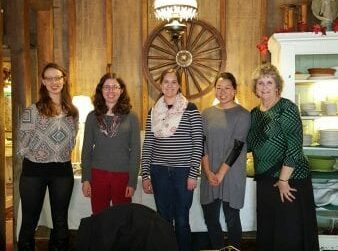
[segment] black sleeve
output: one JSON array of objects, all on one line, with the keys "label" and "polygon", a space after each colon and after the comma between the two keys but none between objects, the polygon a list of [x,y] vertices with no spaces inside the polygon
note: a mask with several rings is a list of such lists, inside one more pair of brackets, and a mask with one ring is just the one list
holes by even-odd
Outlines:
[{"label": "black sleeve", "polygon": [[225,164],[229,165],[229,167],[231,167],[237,159],[239,156],[244,145],[244,142],[243,142],[239,140],[235,139],[234,142],[234,146],[229,155],[225,161]]}]

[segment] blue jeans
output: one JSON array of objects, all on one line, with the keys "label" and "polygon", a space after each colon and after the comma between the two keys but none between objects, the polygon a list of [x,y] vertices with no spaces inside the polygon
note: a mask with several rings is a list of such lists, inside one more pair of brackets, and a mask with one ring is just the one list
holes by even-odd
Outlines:
[{"label": "blue jeans", "polygon": [[223,206],[223,211],[228,231],[228,236],[229,244],[239,249],[240,249],[240,244],[242,233],[242,229],[241,225],[239,209],[235,209],[230,207],[228,202],[225,202],[219,199],[215,199],[212,203],[203,205],[202,206],[204,217],[204,219],[208,229],[208,232],[211,243],[212,249],[220,249],[225,246],[224,235],[220,222],[220,217],[219,219],[221,203]]},{"label": "blue jeans", "polygon": [[174,222],[176,236],[180,250],[181,251],[191,251],[191,232],[189,222],[189,213],[193,198],[193,191],[187,190],[187,181],[190,168],[176,168],[165,166],[155,165],[151,165],[151,178],[155,201],[158,213],[166,220],[173,225]]}]

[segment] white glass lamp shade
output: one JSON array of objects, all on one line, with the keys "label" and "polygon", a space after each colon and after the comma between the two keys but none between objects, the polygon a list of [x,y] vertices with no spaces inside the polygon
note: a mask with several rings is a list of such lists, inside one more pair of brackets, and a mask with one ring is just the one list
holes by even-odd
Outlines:
[{"label": "white glass lamp shade", "polygon": [[197,1],[195,0],[155,0],[154,2],[155,16],[159,19],[168,21],[172,19],[177,19],[181,21],[184,20],[186,21],[191,19],[197,16]]},{"label": "white glass lamp shade", "polygon": [[78,108],[79,112],[79,121],[80,123],[84,123],[89,112],[93,110],[93,106],[90,97],[82,95],[78,96],[74,96],[72,100],[72,103]]}]

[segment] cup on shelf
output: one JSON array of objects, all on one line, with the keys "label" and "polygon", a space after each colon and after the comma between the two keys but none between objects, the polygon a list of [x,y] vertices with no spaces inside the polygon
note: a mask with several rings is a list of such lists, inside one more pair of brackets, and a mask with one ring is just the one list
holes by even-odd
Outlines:
[{"label": "cup on shelf", "polygon": [[310,146],[312,143],[312,135],[310,134],[303,134],[303,146]]},{"label": "cup on shelf", "polygon": [[337,104],[334,102],[326,102],[325,107],[325,111],[327,115],[332,116],[336,115],[337,113]]}]

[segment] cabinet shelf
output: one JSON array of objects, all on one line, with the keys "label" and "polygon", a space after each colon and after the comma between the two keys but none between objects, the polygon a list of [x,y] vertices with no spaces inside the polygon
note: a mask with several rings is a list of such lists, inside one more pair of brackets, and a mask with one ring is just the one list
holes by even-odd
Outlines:
[{"label": "cabinet shelf", "polygon": [[338,80],[338,78],[334,78],[330,79],[313,79],[299,80],[295,80],[295,84],[299,85],[303,85],[304,83],[304,85],[309,84],[309,85],[313,84],[317,82],[337,82]]},{"label": "cabinet shelf", "polygon": [[302,120],[312,120],[324,118],[338,118],[338,115],[333,116],[325,115],[320,115],[318,116],[301,116]]},{"label": "cabinet shelf", "polygon": [[307,155],[311,155],[328,156],[338,156],[338,148],[325,147],[321,146],[305,146],[304,145],[303,150],[306,156]]},{"label": "cabinet shelf", "polygon": [[[311,172],[312,178],[313,179],[322,179],[326,180],[337,179],[337,172],[317,172],[313,171]],[[338,208],[337,209],[338,211]]]},{"label": "cabinet shelf", "polygon": [[[316,110],[321,110],[318,106],[320,102],[325,100],[338,102],[338,81],[337,76],[333,79],[317,79],[295,80],[295,72],[306,72],[307,68],[320,67],[332,67],[337,66],[338,58],[338,33],[328,31],[325,36],[311,32],[276,33],[271,36],[268,42],[268,47],[271,54],[271,62],[279,69],[284,81],[284,86],[282,96],[298,103],[307,102],[313,102],[317,104]],[[321,128],[336,128],[337,123],[327,119],[319,120],[325,118],[333,117],[335,121],[338,116],[302,116],[303,121],[309,124],[315,141],[318,141],[318,130]],[[303,147],[305,155],[338,156],[338,148],[333,148],[318,146]],[[319,241],[321,250],[338,250],[338,235],[331,235],[333,236],[319,234]],[[314,176],[329,177],[334,179],[338,179],[337,171],[333,173],[321,173],[317,174],[313,173]],[[313,125],[324,122],[325,124],[321,126]],[[334,86],[333,90],[329,90],[327,86]],[[329,210],[338,210],[335,208],[329,208]],[[296,100],[296,94],[298,95]]]},{"label": "cabinet shelf", "polygon": [[328,204],[330,205],[326,205],[319,208],[326,209],[327,210],[338,211],[338,206],[336,205]]}]

